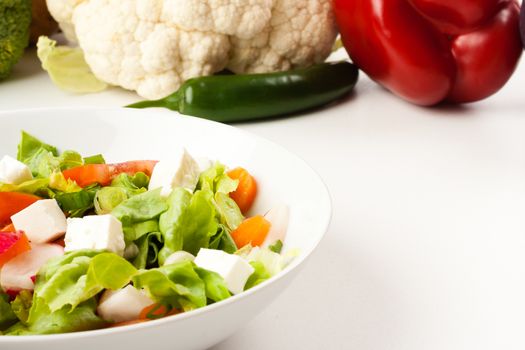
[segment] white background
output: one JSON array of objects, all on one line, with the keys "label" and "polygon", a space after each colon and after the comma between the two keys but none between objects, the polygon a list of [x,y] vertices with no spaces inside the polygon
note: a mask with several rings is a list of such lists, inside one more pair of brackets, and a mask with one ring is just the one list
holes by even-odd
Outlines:
[{"label": "white background", "polygon": [[[525,71],[524,63],[508,85],[497,95],[480,103],[464,106],[427,109],[410,105],[390,95],[362,75],[355,93],[339,104],[301,116],[278,120],[236,125],[283,145],[306,160],[325,180],[333,199],[333,220],[326,237],[301,274],[287,290],[261,314],[214,350],[259,349],[414,349],[525,349]],[[65,93],[54,87],[39,67],[33,52],[29,52],[9,80],[0,83],[0,109],[66,106],[121,106],[139,99],[136,95],[117,89],[98,94],[79,96]]]}]

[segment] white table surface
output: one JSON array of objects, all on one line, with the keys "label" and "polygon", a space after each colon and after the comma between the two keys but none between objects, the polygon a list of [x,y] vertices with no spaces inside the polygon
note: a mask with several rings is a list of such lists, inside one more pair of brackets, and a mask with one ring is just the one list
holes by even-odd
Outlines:
[{"label": "white table surface", "polygon": [[[286,291],[261,314],[232,337],[212,349],[216,350],[259,349],[397,349],[401,350],[444,349],[525,349],[525,62],[508,85],[497,95],[483,102],[467,106],[429,109],[412,106],[390,95],[362,75],[355,94],[342,103],[324,110],[282,120],[237,124],[241,128],[283,145],[306,160],[324,178],[333,198],[333,219],[327,235],[300,275]],[[79,96],[67,94],[55,88],[39,67],[33,52],[29,52],[9,80],[0,83],[0,109],[67,106],[121,106],[139,99],[135,94],[116,89],[98,94]]]}]

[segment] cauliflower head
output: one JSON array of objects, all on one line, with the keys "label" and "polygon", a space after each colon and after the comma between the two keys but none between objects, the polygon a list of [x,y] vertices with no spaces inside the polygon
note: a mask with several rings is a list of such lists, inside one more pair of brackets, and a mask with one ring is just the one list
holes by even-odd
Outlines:
[{"label": "cauliflower head", "polygon": [[322,62],[330,53],[337,34],[334,17],[331,7],[331,0],[104,0],[47,0],[50,12],[59,23],[67,38],[81,47],[84,52],[86,60],[96,76],[107,83],[135,91],[144,98],[151,99],[163,98],[178,89],[183,82],[193,77],[209,75],[227,68],[236,73],[267,72],[286,70]]}]

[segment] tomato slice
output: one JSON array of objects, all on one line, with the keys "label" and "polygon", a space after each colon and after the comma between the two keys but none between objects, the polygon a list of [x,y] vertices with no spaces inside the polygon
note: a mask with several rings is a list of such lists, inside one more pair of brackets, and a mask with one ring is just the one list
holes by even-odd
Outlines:
[{"label": "tomato slice", "polygon": [[111,180],[108,164],[90,164],[81,166],[68,169],[63,171],[64,177],[69,180],[70,179],[74,181],[81,187],[85,187],[94,183],[98,183],[104,186],[109,185]]},{"label": "tomato slice", "polygon": [[27,251],[31,249],[27,236],[21,231],[14,232],[0,232],[0,267],[18,255]]},{"label": "tomato slice", "polygon": [[150,176],[157,161],[145,160],[139,161],[131,161],[122,163],[110,164],[90,164],[72,168],[63,171],[63,174],[66,179],[70,179],[76,182],[81,187],[85,187],[97,183],[103,186],[109,185],[114,178],[123,173],[132,175],[138,172],[142,172],[149,176]]},{"label": "tomato slice", "polygon": [[10,224],[10,217],[15,214],[29,206],[41,198],[33,195],[23,193],[13,192],[0,192],[0,227]]},{"label": "tomato slice", "polygon": [[148,160],[142,160],[140,161],[130,161],[121,163],[111,164],[109,166],[110,172],[110,176],[113,178],[123,173],[127,174],[132,175],[139,172],[143,172],[150,177],[157,162],[158,161]]}]

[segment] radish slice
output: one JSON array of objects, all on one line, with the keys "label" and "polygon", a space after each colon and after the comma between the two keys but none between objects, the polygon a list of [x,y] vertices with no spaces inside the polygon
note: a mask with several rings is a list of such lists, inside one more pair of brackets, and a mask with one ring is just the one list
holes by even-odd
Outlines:
[{"label": "radish slice", "polygon": [[261,246],[266,248],[270,246],[278,241],[284,242],[284,241],[288,227],[289,217],[289,209],[287,205],[280,203],[271,209],[266,213],[264,217],[271,223],[271,227],[269,232]]},{"label": "radish slice", "polygon": [[63,255],[64,253],[63,247],[56,244],[32,244],[30,250],[19,255],[7,262],[0,270],[0,286],[5,290],[11,290],[15,291],[24,289],[29,290],[33,290],[34,288],[33,276],[35,276],[41,267],[51,258]]}]

